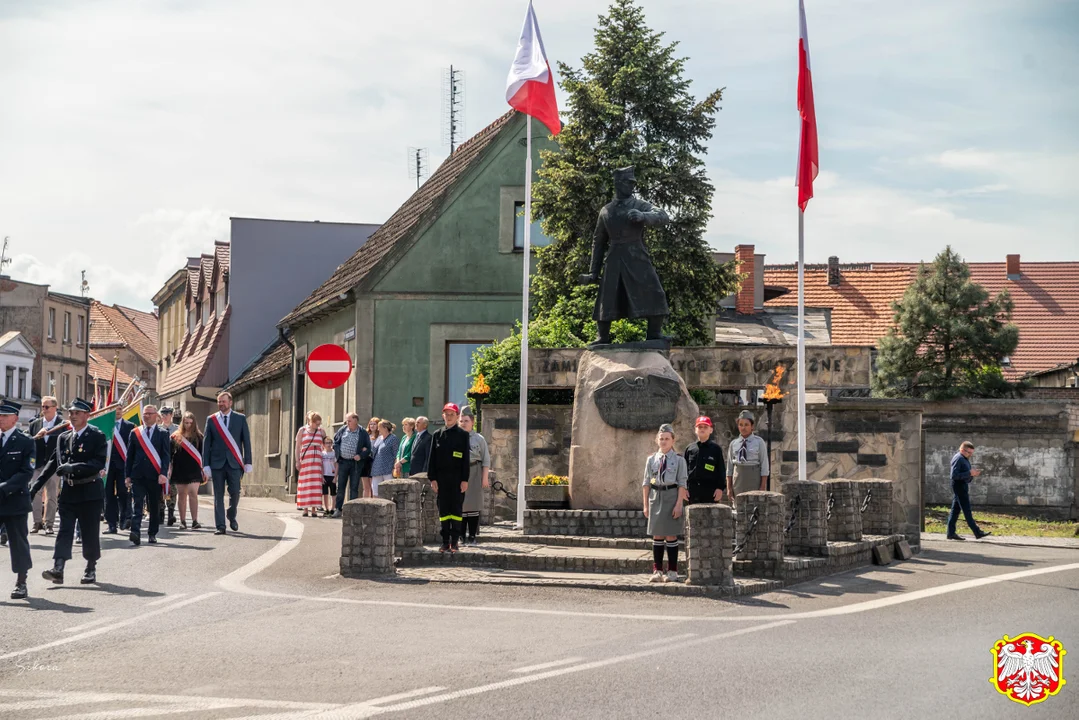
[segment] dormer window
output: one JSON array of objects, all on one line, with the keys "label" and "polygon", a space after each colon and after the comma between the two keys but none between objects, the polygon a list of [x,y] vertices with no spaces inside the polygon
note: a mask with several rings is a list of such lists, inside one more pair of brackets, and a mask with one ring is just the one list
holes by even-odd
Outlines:
[{"label": "dormer window", "polygon": [[202,307],[202,325],[209,325],[211,315],[212,305],[210,301],[205,303],[199,303]]}]

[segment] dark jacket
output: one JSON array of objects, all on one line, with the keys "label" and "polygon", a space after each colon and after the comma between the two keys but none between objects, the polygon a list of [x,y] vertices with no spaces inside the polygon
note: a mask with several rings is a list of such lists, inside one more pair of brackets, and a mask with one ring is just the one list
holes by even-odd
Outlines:
[{"label": "dark jacket", "polygon": [[168,475],[169,466],[171,461],[171,448],[167,428],[156,427],[149,442],[157,452],[160,463],[160,472],[155,468],[150,456],[144,448],[139,438],[139,433],[133,430],[130,435],[127,445],[127,460],[125,466],[125,478],[131,478],[133,482],[140,481],[156,483],[159,475]]},{"label": "dark jacket", "polygon": [[[110,475],[118,475],[122,481],[127,476],[125,467],[126,463],[114,446],[111,451],[108,471]],[[126,451],[128,447],[131,433],[134,428],[134,424],[126,420],[121,419],[119,429],[113,432],[118,432],[122,444]]]},{"label": "dark jacket", "polygon": [[968,459],[964,457],[961,453],[956,453],[951,460],[951,465],[950,478],[952,482],[962,481],[968,483],[972,481],[971,465]]},{"label": "dark jacket", "polygon": [[[34,440],[36,447],[36,467],[41,468],[45,466],[51,458],[55,452],[56,444],[57,439],[60,433],[58,432],[41,439]],[[44,418],[40,416],[31,421],[29,435],[33,439],[36,434],[40,431],[44,423]],[[56,423],[53,427],[66,423],[58,410],[56,417]]]},{"label": "dark jacket", "polygon": [[[607,204],[599,214],[593,240],[591,274],[601,280],[592,319],[599,321],[667,315],[669,311],[666,296],[644,241],[644,226],[668,222],[668,217],[665,212],[636,197],[631,197],[624,200],[615,200]],[[630,222],[628,212],[635,209],[645,214],[643,222]]]},{"label": "dark jacket", "polygon": [[707,442],[703,443],[696,441],[687,446],[683,455],[687,463],[688,475],[687,487],[692,499],[696,496],[702,499],[712,500],[715,490],[724,489],[726,485],[726,476],[723,449],[710,438]]},{"label": "dark jacket", "polygon": [[413,441],[411,452],[410,471],[410,475],[414,475],[427,472],[429,464],[432,440],[432,434],[426,429],[422,431],[418,431]]},{"label": "dark jacket", "polygon": [[36,452],[36,445],[33,439],[15,429],[6,443],[0,451],[0,516],[21,514],[31,512],[32,508],[29,486],[33,475],[34,466],[32,461]]},{"label": "dark jacket", "polygon": [[105,468],[108,449],[108,440],[102,431],[88,424],[76,441],[73,428],[61,433],[56,444],[56,449],[31,490],[31,497],[55,474],[61,476],[60,504],[73,504],[94,501],[99,502],[104,499],[103,484],[98,477]]},{"label": "dark jacket", "polygon": [[[360,456],[362,462],[372,459],[372,450],[370,437],[364,428],[360,427],[358,430],[358,436],[356,454]],[[344,458],[341,453],[343,435],[347,430],[347,424],[338,429],[334,436],[333,444],[335,456],[338,462],[343,460],[354,461],[352,457]]]},{"label": "dark jacket", "polygon": [[244,471],[244,466],[252,464],[251,455],[251,441],[246,416],[233,410],[229,415],[227,429],[229,433],[239,446],[244,465],[239,465],[232,451],[228,446],[228,440],[219,433],[214,418],[217,414],[212,415],[207,418],[204,433],[204,442],[202,454],[204,466],[215,470],[227,467]]},{"label": "dark jacket", "polygon": [[[470,470],[470,435],[459,426],[443,427],[433,435],[429,464],[427,470],[428,479],[432,482],[448,483],[452,489],[456,483],[468,482]],[[444,491],[440,485],[439,492]]]}]

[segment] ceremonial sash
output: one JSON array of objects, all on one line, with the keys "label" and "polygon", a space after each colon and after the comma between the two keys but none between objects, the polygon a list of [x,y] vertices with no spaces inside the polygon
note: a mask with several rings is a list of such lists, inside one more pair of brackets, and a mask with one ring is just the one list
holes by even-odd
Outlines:
[{"label": "ceremonial sash", "polygon": [[161,459],[157,451],[145,437],[143,433],[143,427],[141,426],[133,430],[136,435],[139,442],[158,474],[161,475]]},{"label": "ceremonial sash", "polygon": [[196,462],[201,469],[202,467],[202,456],[198,449],[188,440],[184,438],[181,443],[183,448]]},{"label": "ceremonial sash", "polygon": [[123,462],[126,462],[127,456],[127,452],[126,447],[122,441],[120,433],[118,431],[113,434],[113,441],[115,448]]},{"label": "ceremonial sash", "polygon": [[239,446],[222,420],[221,413],[218,413],[211,416],[212,419],[219,433],[225,441],[232,454],[242,469],[245,465]]}]

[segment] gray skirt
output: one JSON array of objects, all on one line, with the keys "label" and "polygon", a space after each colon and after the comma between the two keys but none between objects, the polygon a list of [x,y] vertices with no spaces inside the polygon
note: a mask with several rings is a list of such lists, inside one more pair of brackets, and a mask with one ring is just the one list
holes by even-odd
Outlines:
[{"label": "gray skirt", "polygon": [[736,464],[734,466],[732,476],[732,488],[736,496],[746,492],[759,491],[762,477],[761,472],[761,466],[759,463],[747,464]]},{"label": "gray skirt", "polygon": [[475,513],[477,516],[482,510],[483,499],[482,476],[482,462],[471,463],[467,490],[462,507],[462,512],[466,515]]},{"label": "gray skirt", "polygon": [[672,514],[678,499],[679,489],[676,487],[664,490],[650,489],[649,498],[648,536],[675,536],[684,534],[685,520],[684,512],[679,518],[673,518]]}]

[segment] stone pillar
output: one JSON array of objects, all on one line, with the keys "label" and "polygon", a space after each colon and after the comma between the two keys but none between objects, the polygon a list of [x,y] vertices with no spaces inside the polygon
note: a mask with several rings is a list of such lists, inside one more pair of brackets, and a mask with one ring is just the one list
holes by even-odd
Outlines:
[{"label": "stone pillar", "polygon": [[857,488],[852,480],[829,479],[823,483],[827,489],[828,503],[831,507],[831,514],[828,520],[828,541],[860,541],[862,536],[862,526],[860,508],[862,498],[857,496]]},{"label": "stone pillar", "polygon": [[[483,490],[483,495],[480,522],[482,526],[488,526],[494,524],[494,501],[492,488],[490,487]],[[493,487],[496,477],[495,471],[491,469],[488,476],[489,485]]]},{"label": "stone pillar", "polygon": [[688,584],[694,585],[733,586],[734,515],[731,506],[716,504],[695,504],[686,508],[686,553]]},{"label": "stone pillar", "polygon": [[784,523],[789,523],[794,513],[793,523],[785,539],[785,545],[787,552],[798,555],[821,556],[827,555],[828,528],[826,519],[827,505],[827,494],[825,485],[820,482],[791,480],[782,483],[781,490],[787,499],[787,517]]},{"label": "stone pillar", "polygon": [[[781,493],[766,491],[752,491],[737,495],[735,499],[737,517],[736,544],[745,541],[745,545],[736,557],[736,568],[749,574],[775,577],[781,573],[784,551],[784,529],[786,521],[786,497]],[[747,538],[747,532],[751,526],[755,515],[757,523]]]},{"label": "stone pillar", "polygon": [[893,498],[893,484],[890,480],[877,479],[852,480],[855,487],[855,496],[858,501],[859,510],[864,505],[867,495],[869,495],[869,503],[861,514],[862,534],[887,536],[893,534],[892,510]]},{"label": "stone pillar", "polygon": [[375,574],[395,574],[395,532],[396,518],[394,501],[378,498],[366,498],[346,501],[343,511],[342,538],[342,551],[340,561],[341,575],[352,576]]},{"label": "stone pillar", "polygon": [[395,503],[396,525],[396,549],[399,553],[402,549],[423,546],[422,530],[421,483],[416,480],[400,478],[388,480],[379,484],[379,498],[389,500]]},{"label": "stone pillar", "polygon": [[426,473],[419,473],[411,476],[410,479],[417,481],[421,484],[421,503],[422,507],[421,516],[422,542],[426,544],[441,543],[441,527],[437,505],[437,497],[431,486]]}]

